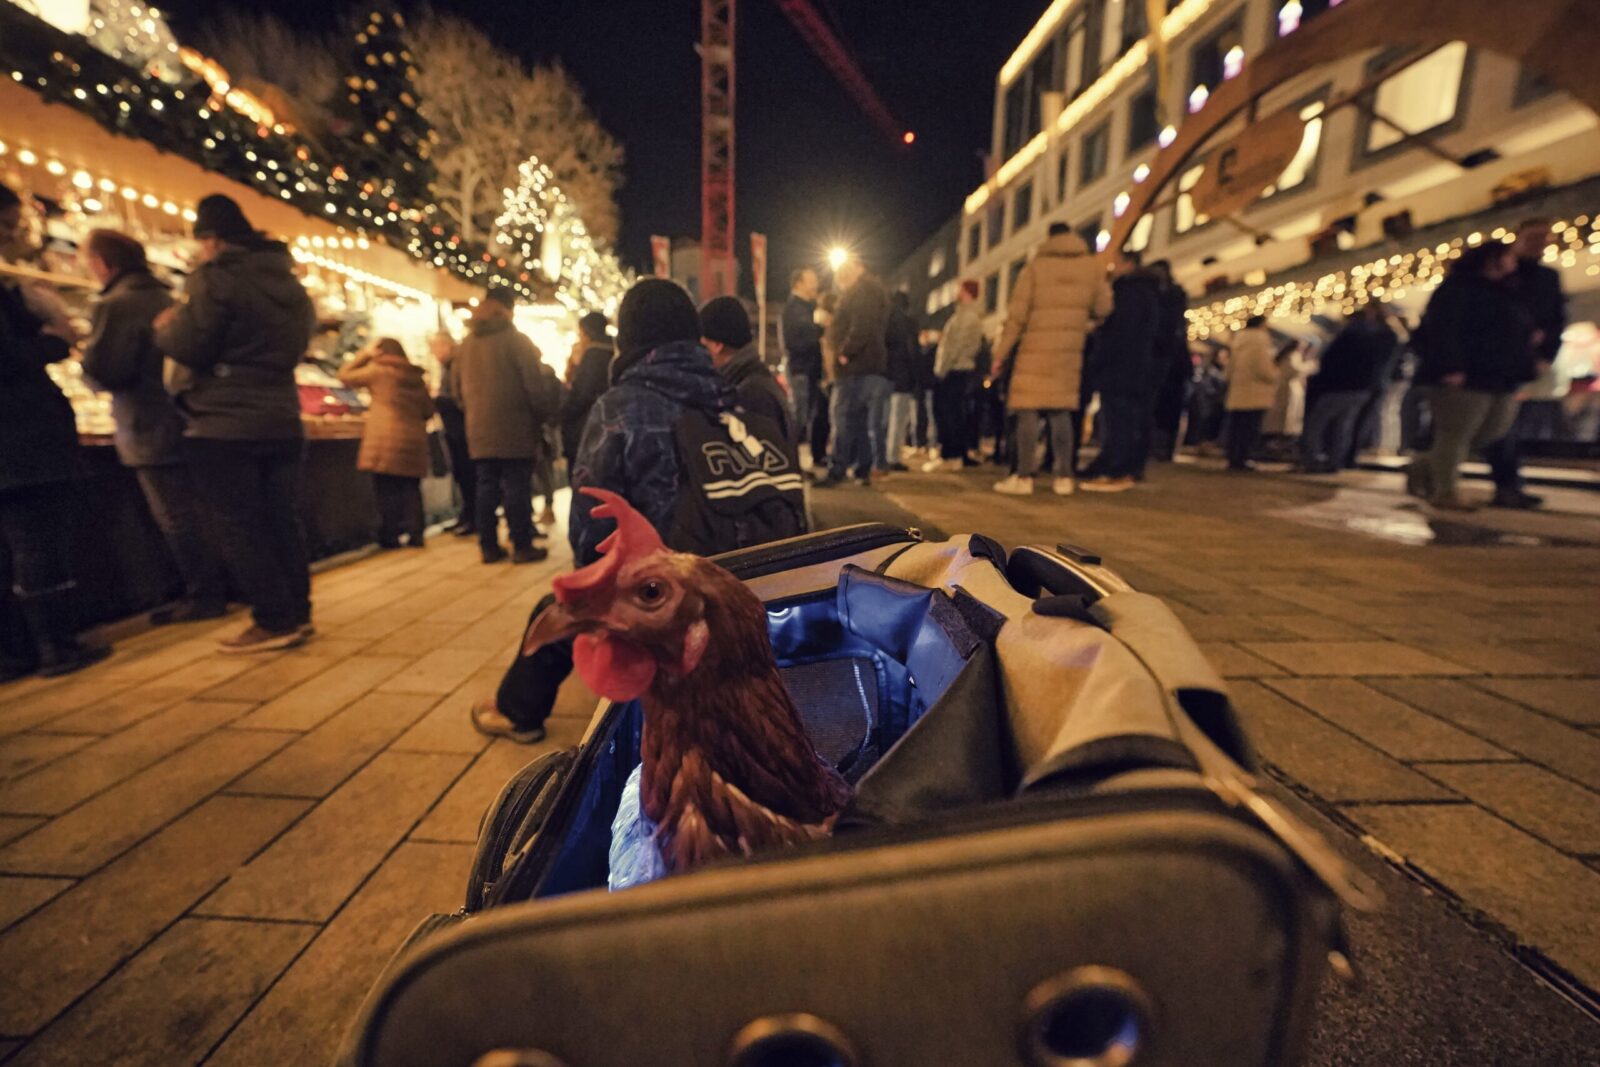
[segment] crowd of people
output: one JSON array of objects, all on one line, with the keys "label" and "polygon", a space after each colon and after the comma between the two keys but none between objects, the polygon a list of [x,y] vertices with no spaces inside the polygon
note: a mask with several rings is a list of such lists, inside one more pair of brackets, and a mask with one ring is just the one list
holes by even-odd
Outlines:
[{"label": "crowd of people", "polygon": [[[1388,410],[1403,415],[1403,450],[1414,454],[1407,489],[1442,510],[1473,508],[1457,491],[1459,466],[1476,451],[1492,466],[1495,506],[1529,509],[1542,501],[1521,486],[1518,412],[1530,384],[1550,374],[1566,321],[1559,275],[1540,261],[1551,237],[1548,221],[1525,220],[1512,240],[1471,246],[1455,260],[1414,330],[1380,300],[1363,303],[1320,349],[1305,338],[1278,332],[1260,315],[1198,353],[1187,341],[1187,296],[1164,261],[1144,265],[1126,253],[1111,270],[1065,225],[1056,225],[1015,281],[998,337],[990,344],[973,279],[960,282],[955,307],[941,330],[918,330],[902,293],[890,294],[853,260],[836,271],[833,291],[823,294],[814,270],[796,271],[779,327],[795,420],[824,473],[818,489],[907,470],[906,461],[925,449],[922,471],[955,471],[989,461],[1009,470],[992,488],[1006,495],[1032,495],[1043,464],[1053,493],[1126,491],[1143,480],[1149,460],[1171,460],[1180,444],[1223,455],[1230,471],[1250,471],[1259,456],[1288,460],[1306,474],[1337,474],[1373,443]],[[1076,454],[1087,436],[1100,445],[1093,459],[1080,467]]]}]

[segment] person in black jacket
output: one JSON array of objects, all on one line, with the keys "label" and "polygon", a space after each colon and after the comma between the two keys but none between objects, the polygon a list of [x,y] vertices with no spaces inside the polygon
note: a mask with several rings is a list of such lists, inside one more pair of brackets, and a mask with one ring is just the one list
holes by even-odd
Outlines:
[{"label": "person in black jacket", "polygon": [[916,399],[916,365],[919,352],[916,323],[910,312],[910,301],[907,292],[897,291],[892,294],[885,340],[888,356],[887,367],[891,390],[889,403],[880,416],[884,423],[882,437],[884,444],[883,454],[877,457],[877,468],[884,472],[903,472],[909,470],[902,460],[902,452],[910,437],[914,422]]},{"label": "person in black jacket", "polygon": [[152,613],[155,624],[213,619],[226,614],[227,575],[210,541],[203,517],[203,507],[185,459],[184,420],[163,385],[163,356],[154,340],[153,321],[173,303],[168,287],[149,272],[144,246],[129,236],[110,230],[93,230],[88,236],[83,257],[91,273],[104,287],[94,310],[92,332],[83,349],[84,372],[112,397],[116,449],[121,462],[135,473],[149,508],[185,583],[186,603]]},{"label": "person in black jacket", "polygon": [[1449,275],[1432,296],[1414,341],[1421,359],[1416,381],[1430,388],[1429,401],[1433,415],[1434,441],[1429,451],[1416,459],[1408,472],[1407,490],[1442,509],[1472,510],[1457,494],[1458,467],[1471,451],[1504,437],[1516,414],[1515,391],[1536,374],[1530,341],[1534,329],[1509,280],[1515,269],[1515,255],[1509,247],[1494,241],[1466,250],[1454,264]]},{"label": "person in black jacket", "polygon": [[762,361],[752,341],[752,329],[748,313],[741,301],[731,295],[712,299],[700,309],[701,340],[718,372],[734,386],[741,407],[746,411],[774,420],[787,440],[798,444],[797,427],[788,400],[779,384]]},{"label": "person in black jacket", "polygon": [[1155,458],[1171,461],[1179,444],[1178,431],[1187,404],[1194,376],[1194,363],[1188,347],[1186,313],[1188,305],[1188,294],[1174,278],[1168,260],[1159,260],[1147,265],[1160,282],[1160,317],[1157,332],[1153,376],[1158,384],[1152,407],[1152,418],[1143,435],[1144,450]]},{"label": "person in black jacket", "polygon": [[1100,394],[1101,452],[1083,473],[1090,479],[1083,488],[1097,490],[1126,486],[1143,471],[1149,445],[1143,429],[1149,425],[1158,385],[1156,352],[1161,326],[1162,283],[1158,273],[1140,269],[1136,255],[1124,256],[1119,276],[1113,282],[1114,309],[1096,334],[1089,370],[1090,387]]},{"label": "person in black jacket", "polygon": [[608,329],[608,321],[602,313],[591,312],[579,320],[579,353],[569,363],[567,373],[567,390],[560,414],[563,451],[570,471],[576,457],[590,411],[609,386],[609,370],[615,351]]},{"label": "person in black jacket", "polygon": [[1344,467],[1350,454],[1358,419],[1374,393],[1381,391],[1399,340],[1388,322],[1388,312],[1380,301],[1372,300],[1353,315],[1323,353],[1318,370],[1307,390],[1316,396],[1307,415],[1302,437],[1302,468],[1311,473],[1335,473]]},{"label": "person in black jacket", "polygon": [[[791,293],[782,311],[779,322],[779,344],[785,355],[785,373],[798,431],[802,439],[808,438],[817,416],[823,376],[822,341],[823,327],[816,321],[820,284],[816,271],[803,266],[791,275]],[[813,462],[819,462],[822,457],[818,454],[813,456]]]},{"label": "person in black jacket", "polygon": [[253,626],[221,644],[223,653],[263,652],[296,646],[312,635],[309,567],[298,513],[304,440],[295,368],[305,353],[315,325],[313,308],[286,246],[255,231],[234,200],[214,194],[200,201],[193,232],[202,249],[202,262],[189,277],[184,302],[160,314],[155,323],[157,345],[180,369],[167,382],[187,423],[191,472],[209,508],[220,553],[252,608]]},{"label": "person in black jacket", "polygon": [[[78,640],[71,600],[76,586],[71,554],[77,507],[73,483],[79,472],[78,438],[72,406],[48,375],[46,366],[70,358],[69,344],[45,319],[29,308],[25,292],[0,281],[0,538],[9,557],[9,572],[0,578],[15,594],[33,644],[16,659],[0,653],[0,682],[36,671],[52,677],[80,669],[109,656],[109,647],[86,645]],[[0,184],[0,249],[18,242],[23,209],[18,195]]]},{"label": "person in black jacket", "polygon": [[[1549,219],[1526,219],[1519,225],[1513,249],[1517,258],[1516,268],[1510,279],[1519,302],[1530,319],[1534,331],[1531,341],[1537,377],[1548,374],[1560,350],[1567,322],[1566,303],[1559,272],[1540,262],[1552,238]],[[1491,502],[1493,506],[1520,509],[1536,508],[1543,503],[1542,498],[1526,492],[1523,487],[1520,466],[1521,419],[1513,419],[1512,428],[1501,438],[1484,449],[1496,489]]]}]

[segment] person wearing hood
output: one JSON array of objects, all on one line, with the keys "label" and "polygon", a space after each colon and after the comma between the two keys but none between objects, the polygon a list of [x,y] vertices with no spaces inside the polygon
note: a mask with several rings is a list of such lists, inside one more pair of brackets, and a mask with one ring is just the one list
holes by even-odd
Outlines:
[{"label": "person wearing hood", "polygon": [[424,548],[424,515],[420,482],[430,467],[426,425],[434,410],[421,367],[412,364],[398,340],[385,337],[353,358],[339,370],[339,380],[347,386],[368,389],[370,396],[356,468],[372,474],[379,517],[378,544],[385,549],[399,548],[403,534],[409,547]]},{"label": "person wearing hood", "polygon": [[760,357],[753,343],[752,328],[746,308],[736,297],[722,296],[709,302],[700,309],[701,340],[717,370],[736,390],[739,405],[746,411],[773,420],[788,440],[797,442],[794,416],[784,391]]},{"label": "person wearing hood", "polygon": [[[47,373],[47,366],[70,359],[69,343],[47,319],[29,306],[29,294],[0,277],[0,564],[29,630],[31,648],[0,648],[0,682],[34,672],[53,677],[83,668],[107,658],[110,649],[78,641],[73,603],[76,583],[70,545],[79,507],[73,483],[80,473],[79,443],[72,406]],[[0,251],[9,255],[22,247],[22,201],[10,188],[0,184]]]},{"label": "person wearing hood", "polygon": [[[737,406],[736,391],[717,371],[699,340],[703,327],[693,302],[682,288],[667,279],[647,278],[635,284],[624,297],[618,313],[617,354],[611,365],[611,386],[595,405],[587,421],[571,479],[573,488],[568,533],[576,567],[588,566],[600,557],[598,545],[616,529],[612,520],[590,518],[597,501],[577,490],[591,486],[620,494],[651,523],[670,547],[678,542],[672,525],[684,479],[677,448],[676,426],[691,407],[715,418]],[[571,640],[547,644],[528,656],[516,655],[494,698],[472,708],[471,719],[478,731],[524,743],[541,741],[558,689],[572,671]],[[534,609],[529,623],[554,599],[547,595]]]},{"label": "person wearing hood", "polygon": [[533,520],[532,500],[535,463],[545,446],[545,426],[559,415],[560,393],[543,374],[539,349],[511,321],[517,297],[509,287],[491,289],[474,310],[469,337],[461,343],[456,359],[456,377],[465,414],[468,445],[477,473],[476,526],[483,563],[493,565],[509,558],[499,539],[499,511],[503,508],[512,551],[509,557],[515,565],[546,560],[548,551],[533,544],[537,535]]},{"label": "person wearing hood", "polygon": [[187,280],[185,299],[155,319],[156,344],[174,365],[168,368],[167,385],[185,419],[190,471],[210,514],[218,551],[252,608],[253,626],[221,644],[223,653],[253,653],[287,648],[304,642],[312,634],[309,566],[298,512],[304,439],[295,369],[306,352],[315,326],[314,310],[286,245],[259,234],[231,198],[212,194],[198,203],[193,232],[201,247],[201,261]]},{"label": "person wearing hood", "polygon": [[152,612],[151,621],[157,624],[214,619],[227,613],[227,575],[207,533],[198,492],[185,460],[184,419],[163,385],[163,356],[155,341],[153,322],[174,303],[167,286],[150,273],[143,244],[117,231],[98,229],[88,235],[84,250],[85,265],[103,288],[93,313],[91,333],[83,348],[83,372],[112,398],[115,449],[122,464],[134,472],[150,511],[169,548],[185,586],[186,600],[180,607]]},{"label": "person wearing hood", "polygon": [[1099,393],[1102,451],[1084,472],[1088,477],[1081,487],[1089,491],[1118,491],[1131,488],[1144,469],[1149,449],[1145,428],[1149,425],[1158,385],[1156,354],[1161,315],[1161,283],[1156,273],[1141,269],[1136,253],[1123,255],[1113,286],[1113,310],[1096,335],[1089,376],[1093,389]]},{"label": "person wearing hood", "polygon": [[997,492],[1024,496],[1033,493],[1040,422],[1049,423],[1055,463],[1053,490],[1061,496],[1074,490],[1075,414],[1079,406],[1084,347],[1091,325],[1110,316],[1114,299],[1101,262],[1091,254],[1084,240],[1063,223],[1052,223],[1045,243],[1013,284],[1007,315],[991,377],[998,381],[1011,371],[1007,408],[1016,415],[1017,472],[993,486]]}]

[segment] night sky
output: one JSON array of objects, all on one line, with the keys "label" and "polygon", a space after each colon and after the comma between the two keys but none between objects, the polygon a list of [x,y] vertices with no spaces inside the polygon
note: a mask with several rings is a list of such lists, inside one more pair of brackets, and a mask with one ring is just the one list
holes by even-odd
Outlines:
[{"label": "night sky", "polygon": [[[918,136],[912,148],[893,142],[867,119],[809,50],[771,0],[738,0],[737,160],[739,255],[747,260],[749,231],[767,232],[771,245],[771,286],[781,294],[788,269],[816,257],[835,239],[855,245],[875,270],[888,270],[951,215],[982,178],[980,153],[988,144],[995,74],[1048,4],[1048,0],[816,0],[819,10],[830,16],[892,112]],[[438,8],[470,18],[508,49],[533,62],[559,59],[582,86],[595,113],[626,150],[625,183],[620,193],[623,258],[635,268],[648,265],[650,233],[698,238],[699,212],[699,8],[698,0],[539,0],[512,4],[487,0],[439,0]],[[357,4],[341,0],[260,0],[256,5],[307,29],[333,31]],[[180,36],[222,5],[213,0],[171,0],[165,5]]]}]

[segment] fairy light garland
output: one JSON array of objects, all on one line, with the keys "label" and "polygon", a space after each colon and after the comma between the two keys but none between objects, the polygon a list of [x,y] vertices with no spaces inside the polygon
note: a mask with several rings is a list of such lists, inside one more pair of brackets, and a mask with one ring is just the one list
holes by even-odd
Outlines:
[{"label": "fairy light garland", "polygon": [[521,264],[515,289],[525,295],[533,295],[529,284],[536,270],[555,285],[555,299],[574,312],[598,309],[612,316],[631,280],[612,252],[597,245],[571,200],[555,182],[552,170],[534,156],[519,165],[517,188],[504,190],[503,210],[496,222],[495,242]]},{"label": "fairy light garland", "polygon": [[[1442,281],[1450,263],[1466,249],[1491,240],[1511,244],[1516,234],[1501,226],[1487,232],[1479,231],[1407,253],[1397,253],[1322,275],[1313,281],[1281,283],[1188,310],[1188,338],[1198,340],[1242,329],[1249,318],[1258,314],[1269,319],[1308,323],[1314,314],[1329,310],[1346,316],[1372,301],[1387,302],[1404,299],[1413,292],[1430,291]],[[1581,255],[1592,261],[1585,268],[1590,277],[1600,275],[1600,216],[1582,215],[1552,223],[1552,242],[1541,257],[1547,266],[1569,268],[1577,266]]]}]

